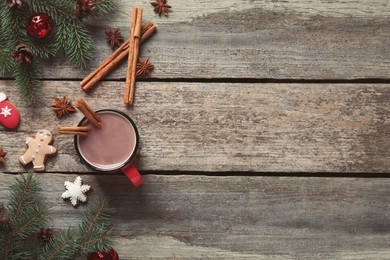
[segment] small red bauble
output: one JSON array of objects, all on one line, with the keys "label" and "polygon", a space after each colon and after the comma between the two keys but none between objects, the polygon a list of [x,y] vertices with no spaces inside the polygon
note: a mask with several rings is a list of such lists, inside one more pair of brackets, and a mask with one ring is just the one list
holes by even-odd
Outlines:
[{"label": "small red bauble", "polygon": [[53,28],[53,25],[50,16],[44,13],[38,13],[34,15],[33,15],[27,22],[26,28],[29,35],[34,38],[38,38],[39,39],[44,38],[49,35]]},{"label": "small red bauble", "polygon": [[112,248],[111,249],[109,252],[99,252],[89,253],[87,256],[87,260],[119,260],[119,257],[116,251]]}]

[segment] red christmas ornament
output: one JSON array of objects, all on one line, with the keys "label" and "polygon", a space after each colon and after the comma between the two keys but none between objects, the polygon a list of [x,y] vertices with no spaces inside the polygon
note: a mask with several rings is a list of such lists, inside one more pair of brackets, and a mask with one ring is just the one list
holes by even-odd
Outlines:
[{"label": "red christmas ornament", "polygon": [[116,251],[112,248],[111,249],[109,252],[97,252],[89,253],[87,256],[87,260],[119,260],[119,257]]},{"label": "red christmas ornament", "polygon": [[34,38],[38,38],[39,39],[44,38],[49,35],[53,28],[53,25],[50,16],[44,13],[38,13],[34,15],[33,15],[27,22],[26,28],[29,35]]},{"label": "red christmas ornament", "polygon": [[0,125],[2,125],[7,128],[12,129],[16,128],[18,126],[20,118],[19,112],[13,104],[6,100],[8,98],[7,97],[4,93],[0,92]]}]

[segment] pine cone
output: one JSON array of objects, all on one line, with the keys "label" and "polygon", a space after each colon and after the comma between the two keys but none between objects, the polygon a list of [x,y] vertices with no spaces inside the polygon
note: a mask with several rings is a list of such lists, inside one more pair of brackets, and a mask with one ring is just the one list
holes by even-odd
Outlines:
[{"label": "pine cone", "polygon": [[29,64],[31,63],[31,59],[33,55],[32,51],[27,45],[23,44],[19,44],[15,49],[14,56],[15,60],[20,64],[24,62]]},{"label": "pine cone", "polygon": [[80,19],[91,14],[96,7],[94,0],[76,0],[75,3],[75,8],[76,16]]},{"label": "pine cone", "polygon": [[38,234],[38,240],[43,243],[47,243],[50,240],[53,235],[53,231],[49,228],[46,229],[42,228],[41,229],[41,230]]},{"label": "pine cone", "polygon": [[11,8],[14,7],[23,8],[27,2],[27,0],[6,0],[7,5]]},{"label": "pine cone", "polygon": [[0,204],[0,224],[4,224],[8,222],[9,220],[9,214],[7,208],[2,204]]}]

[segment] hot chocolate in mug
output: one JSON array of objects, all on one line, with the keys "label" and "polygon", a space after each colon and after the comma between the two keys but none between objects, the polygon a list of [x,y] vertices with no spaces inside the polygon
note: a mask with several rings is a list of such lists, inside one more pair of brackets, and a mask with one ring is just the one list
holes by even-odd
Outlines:
[{"label": "hot chocolate in mug", "polygon": [[139,146],[139,134],[136,126],[132,119],[123,112],[112,109],[103,109],[95,111],[101,117],[101,128],[97,128],[84,117],[80,122],[78,126],[90,126],[91,128],[88,135],[84,136],[75,136],[74,141],[76,151],[83,161],[92,168],[99,171],[110,172],[122,171],[136,187],[140,185],[144,182],[142,177],[132,163],[138,152]]}]

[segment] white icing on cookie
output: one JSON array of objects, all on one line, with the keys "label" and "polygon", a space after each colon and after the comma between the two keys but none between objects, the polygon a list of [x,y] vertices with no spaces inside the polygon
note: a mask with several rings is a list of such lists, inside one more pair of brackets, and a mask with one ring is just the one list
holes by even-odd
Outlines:
[{"label": "white icing on cookie", "polygon": [[77,206],[79,202],[79,201],[84,202],[88,201],[87,200],[85,193],[86,193],[92,188],[88,185],[83,185],[82,182],[82,178],[79,176],[77,176],[74,182],[65,181],[64,185],[67,190],[62,194],[62,198],[65,199],[70,199],[71,203],[73,206]]}]

